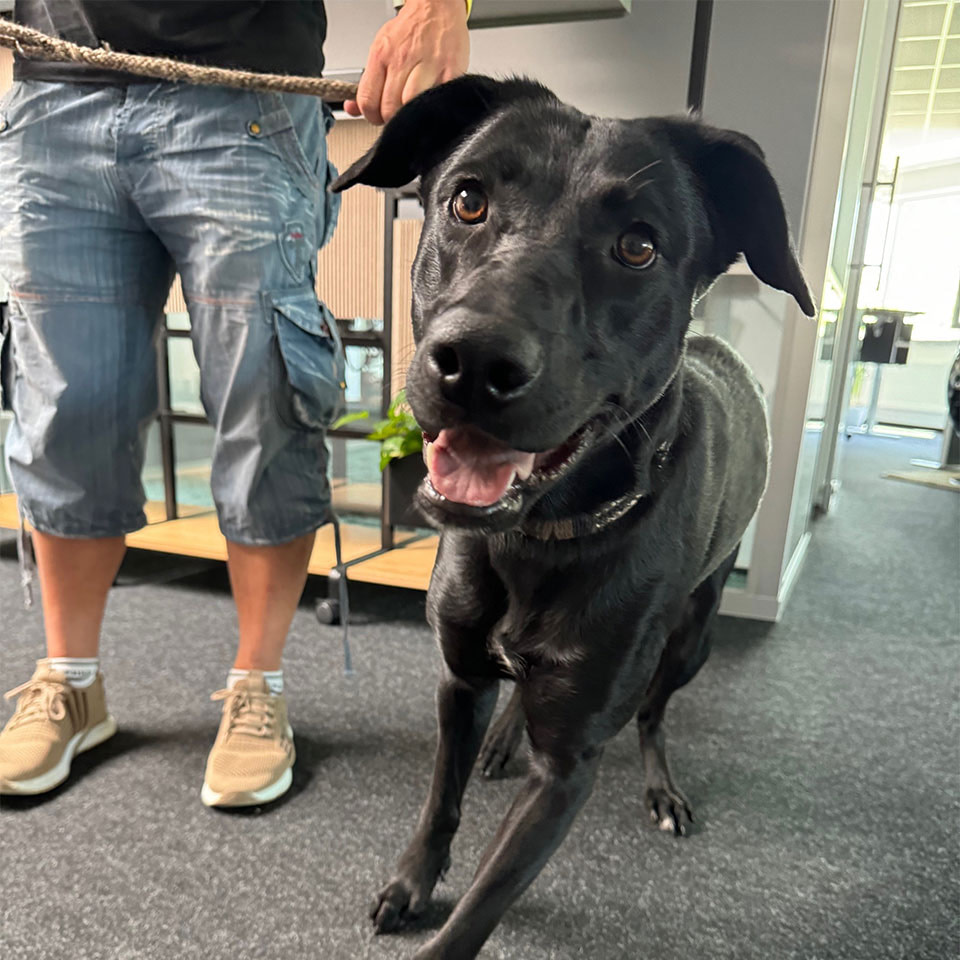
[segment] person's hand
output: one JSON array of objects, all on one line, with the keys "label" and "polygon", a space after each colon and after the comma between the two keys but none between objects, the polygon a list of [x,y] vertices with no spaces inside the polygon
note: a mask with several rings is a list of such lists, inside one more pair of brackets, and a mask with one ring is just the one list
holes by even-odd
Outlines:
[{"label": "person's hand", "polygon": [[461,75],[466,71],[469,60],[469,44],[466,0],[408,0],[397,15],[379,30],[371,46],[365,70],[360,81],[356,101],[345,101],[344,108],[353,117],[363,116],[374,125],[387,122],[399,108],[420,93],[436,85]]}]

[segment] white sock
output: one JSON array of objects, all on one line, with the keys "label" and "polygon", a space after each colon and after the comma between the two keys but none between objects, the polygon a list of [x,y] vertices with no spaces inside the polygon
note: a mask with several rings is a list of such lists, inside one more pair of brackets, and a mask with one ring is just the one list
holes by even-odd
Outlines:
[{"label": "white sock", "polygon": [[[272,695],[281,695],[284,689],[283,674],[282,669],[274,671],[262,671],[264,679]],[[227,688],[231,690],[239,680],[248,676],[251,671],[244,669],[232,668],[228,674],[227,683]]]},{"label": "white sock", "polygon": [[76,658],[59,657],[55,658],[48,658],[47,662],[54,669],[64,674],[72,687],[79,689],[86,688],[93,684],[99,671],[99,658]]}]

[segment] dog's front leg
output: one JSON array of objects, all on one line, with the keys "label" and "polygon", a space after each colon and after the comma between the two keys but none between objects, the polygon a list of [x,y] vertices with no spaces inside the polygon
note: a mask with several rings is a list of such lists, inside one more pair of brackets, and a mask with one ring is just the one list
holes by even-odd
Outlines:
[{"label": "dog's front leg", "polygon": [[429,793],[421,814],[414,837],[399,861],[393,879],[381,892],[371,911],[376,932],[391,932],[418,915],[426,905],[438,880],[449,866],[450,844],[459,825],[461,800],[497,700],[498,682],[490,679],[464,680],[447,670],[439,685],[437,696],[439,731],[434,773]]},{"label": "dog's front leg", "polygon": [[556,758],[534,749],[529,775],[511,808],[485,852],[471,886],[439,933],[416,953],[414,960],[468,960],[475,957],[510,905],[532,882],[563,840],[576,816],[588,798],[594,785],[602,749],[597,748],[575,757]]}]

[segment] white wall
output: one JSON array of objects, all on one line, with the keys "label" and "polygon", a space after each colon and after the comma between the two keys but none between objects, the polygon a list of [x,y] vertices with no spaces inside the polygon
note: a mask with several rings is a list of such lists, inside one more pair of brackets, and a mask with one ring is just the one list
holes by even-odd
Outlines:
[{"label": "white wall", "polygon": [[907,365],[884,365],[877,411],[878,422],[942,429],[947,417],[947,380],[949,371],[958,346],[958,340],[916,341],[910,345]]},{"label": "white wall", "polygon": [[[623,117],[684,111],[685,107],[695,8],[695,0],[634,0],[632,12],[623,18],[544,25],[471,30],[471,71],[498,76],[525,74],[543,82],[566,101],[589,113]],[[326,48],[327,65],[329,70],[359,68],[365,64],[370,41],[387,17],[384,0],[327,0],[329,27]]]},{"label": "white wall", "polygon": [[[747,133],[760,144],[780,188],[794,238],[800,233],[819,98],[822,67],[830,15],[830,0],[720,0],[715,5],[711,30],[704,99],[704,120]],[[735,276],[718,281],[697,312],[704,317],[706,329],[729,340],[745,357],[757,375],[769,400],[773,396],[786,312],[791,302],[788,296]],[[821,277],[807,276],[815,291]]]},{"label": "white wall", "polygon": [[714,8],[704,99],[704,118],[709,122],[737,129],[754,137],[766,153],[769,164],[779,184],[794,234],[799,234],[820,89],[821,74],[830,15],[831,0],[718,0]]}]

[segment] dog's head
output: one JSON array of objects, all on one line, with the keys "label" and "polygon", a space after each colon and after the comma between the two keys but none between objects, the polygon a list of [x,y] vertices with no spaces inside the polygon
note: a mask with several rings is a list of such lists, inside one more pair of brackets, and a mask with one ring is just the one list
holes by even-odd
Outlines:
[{"label": "dog's head", "polygon": [[782,201],[759,147],[748,137],[683,118],[616,120],[583,115],[534,82],[467,76],[430,90],[404,106],[388,124],[375,145],[333,184],[338,191],[357,183],[397,188],[419,177],[425,222],[413,271],[413,320],[417,349],[408,373],[407,395],[424,435],[429,476],[419,494],[420,506],[433,522],[493,531],[513,528],[593,450],[617,440],[615,424],[637,420],[664,393],[678,369],[693,302],[742,254],[759,280],[792,294],[808,316],[815,310],[792,248]]}]

